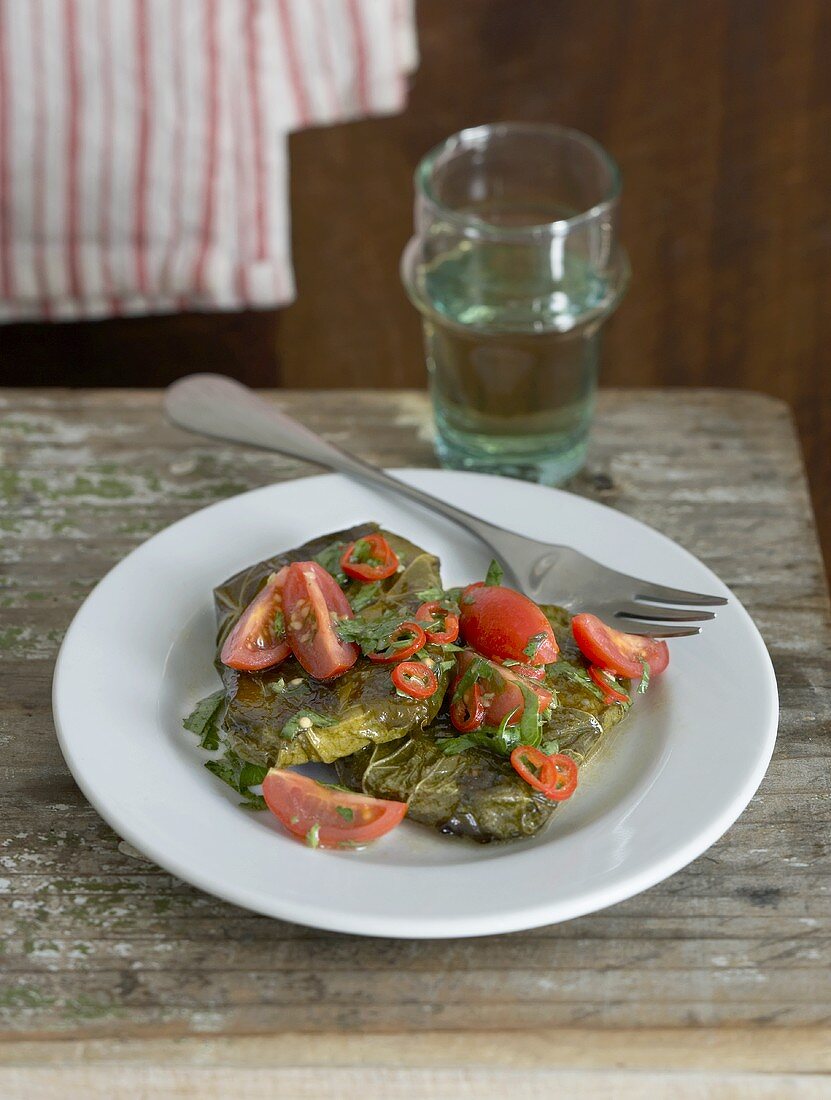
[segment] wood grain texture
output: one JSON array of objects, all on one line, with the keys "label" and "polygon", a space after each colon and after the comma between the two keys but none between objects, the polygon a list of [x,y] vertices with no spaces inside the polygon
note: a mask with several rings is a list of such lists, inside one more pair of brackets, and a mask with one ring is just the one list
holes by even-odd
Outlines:
[{"label": "wood grain texture", "polygon": [[632,287],[608,330],[604,363],[606,384],[720,386],[755,389],[785,398],[795,409],[805,448],[827,559],[831,558],[831,374],[827,368],[831,321],[827,300],[831,277],[831,142],[831,5],[825,0],[516,0],[418,0],[421,64],[413,79],[410,103],[402,116],[301,132],[291,137],[293,251],[300,297],[283,313],[115,320],[75,325],[0,328],[0,376],[6,384],[161,385],[196,368],[225,371],[256,385],[421,387],[424,374],[418,319],[399,286],[398,259],[412,227],[412,172],[421,155],[445,136],[465,126],[503,119],[554,120],[589,131],[614,153],[623,171],[622,233],[634,266]]},{"label": "wood grain texture", "polygon": [[[149,1059],[132,1077],[155,1095],[188,1095],[181,1065],[214,1067],[192,1079],[210,1097],[230,1088],[224,1068],[251,1053],[251,1067],[281,1066],[298,1097],[327,1081],[352,1090],[364,1069],[366,1094],[504,1096],[510,1088],[548,1095],[564,1060],[585,1076],[582,1095],[600,1095],[622,1066],[618,1095],[741,1095],[744,1087],[763,1095],[808,1095],[828,1069],[831,1044],[829,776],[831,705],[829,605],[802,467],[788,409],[767,397],[714,391],[604,391],[588,467],[574,488],[658,527],[710,564],[745,602],[771,649],[783,704],[780,734],[771,770],[743,816],[705,856],[654,889],[600,913],[531,932],[473,940],[405,942],[320,932],[254,915],[203,894],[153,866],[112,832],[82,798],[61,759],[50,717],[50,682],[55,651],[78,604],[104,572],[144,538],[197,507],[253,486],[313,472],[290,460],[199,440],[163,423],[155,392],[7,391],[0,398],[0,535],[0,731],[4,826],[0,849],[0,1093],[30,1082],[29,1096],[53,1097],[62,1079],[81,1095],[121,1096],[124,1064]],[[432,465],[426,398],[422,394],[369,392],[352,398],[347,421],[341,394],[280,393],[281,405],[325,435],[388,465]],[[678,1072],[699,1073],[699,1092],[673,1090]],[[584,1056],[574,1058],[562,1028],[587,1036]],[[241,1072],[240,1096],[264,1080]],[[526,1029],[541,1042],[506,1040]]]}]

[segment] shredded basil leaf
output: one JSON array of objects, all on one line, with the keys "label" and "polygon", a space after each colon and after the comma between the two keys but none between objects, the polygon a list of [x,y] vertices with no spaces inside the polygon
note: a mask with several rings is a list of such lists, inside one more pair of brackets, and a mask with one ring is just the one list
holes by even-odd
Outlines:
[{"label": "shredded basil leaf", "polygon": [[381,582],[376,581],[368,583],[362,584],[350,598],[350,602],[353,612],[357,613],[378,600],[382,590]]},{"label": "shredded basil leaf", "polygon": [[537,714],[537,696],[528,688],[533,699],[532,705],[526,698],[523,716],[515,727],[509,724],[516,714],[516,708],[504,716],[498,727],[483,726],[462,736],[444,739],[441,743],[444,755],[455,755],[472,747],[486,748],[498,755],[507,757],[519,744],[538,744],[540,734],[531,730],[531,724],[525,716],[530,713],[536,731],[539,724]]},{"label": "shredded basil leaf", "polygon": [[282,610],[277,610],[275,613],[272,625],[274,635],[278,639],[285,635],[285,618]]},{"label": "shredded basil leaf", "polygon": [[520,682],[519,686],[525,703],[518,729],[520,743],[535,747],[539,745],[541,740],[541,728],[539,699],[535,692],[524,684]]},{"label": "shredded basil leaf", "polygon": [[637,690],[639,694],[645,694],[648,688],[650,681],[650,670],[648,662],[645,659],[641,658],[642,670],[642,677]]},{"label": "shredded basil leaf", "polygon": [[553,676],[577,684],[598,700],[603,701],[604,697],[600,688],[594,683],[585,669],[581,669],[563,662],[559,662],[547,667]]},{"label": "shredded basil leaf", "polygon": [[348,560],[352,563],[359,564],[380,564],[381,560],[373,554],[370,542],[365,538],[360,538],[355,543]]},{"label": "shredded basil leaf", "polygon": [[485,659],[476,657],[472,661],[456,686],[453,697],[453,702],[463,698],[467,691],[480,679],[488,679],[494,674],[490,665]]},{"label": "shredded basil leaf", "polygon": [[231,749],[227,749],[223,758],[205,761],[205,767],[243,797],[242,806],[249,809],[260,810],[266,809],[265,799],[248,789],[262,783],[268,771],[268,768],[251,764],[243,760]]},{"label": "shredded basil leaf", "polygon": [[311,826],[306,835],[306,844],[312,848],[318,848],[320,843],[319,838],[320,825],[316,822]]},{"label": "shredded basil leaf", "polygon": [[220,689],[201,700],[194,709],[183,721],[184,728],[200,737],[200,747],[212,751],[219,748],[220,740],[221,720],[224,715],[224,707],[226,700],[226,695],[224,689]]},{"label": "shredded basil leaf", "polygon": [[314,560],[330,573],[342,588],[348,584],[349,580],[341,568],[340,561],[346,543],[332,543],[317,554]]},{"label": "shredded basil leaf", "polygon": [[504,576],[504,571],[498,561],[493,559],[488,568],[485,579],[485,586],[501,586]]},{"label": "shredded basil leaf", "polygon": [[504,727],[500,723],[500,728],[483,727],[458,737],[444,739],[440,742],[444,755],[455,755],[470,748],[476,747],[486,749],[500,756],[507,757],[522,742],[517,732],[518,727]]},{"label": "shredded basil leaf", "polygon": [[432,602],[443,599],[445,595],[445,590],[438,587],[432,587],[420,591],[415,594],[422,603],[427,602]]},{"label": "shredded basil leaf", "polygon": [[338,805],[336,811],[346,822],[351,823],[354,818],[354,812],[350,807]]},{"label": "shredded basil leaf", "polygon": [[395,630],[408,620],[398,612],[388,612],[376,617],[368,618],[357,616],[352,619],[345,619],[338,622],[337,627],[339,635],[343,641],[353,641],[364,647],[368,647],[368,651],[374,651],[380,643],[386,641]]}]

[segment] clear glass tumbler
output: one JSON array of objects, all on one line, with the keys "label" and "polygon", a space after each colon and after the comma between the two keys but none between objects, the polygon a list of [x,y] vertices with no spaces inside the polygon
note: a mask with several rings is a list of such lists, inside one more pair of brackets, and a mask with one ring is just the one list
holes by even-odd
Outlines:
[{"label": "clear glass tumbler", "polygon": [[422,315],[439,456],[445,466],[506,474],[550,484],[561,484],[583,465],[597,386],[601,325],[619,302],[629,278],[628,260],[616,237],[621,176],[613,160],[596,141],[577,131],[551,125],[504,123],[470,128],[452,136],[425,156],[416,170],[415,233],[402,256],[402,277],[407,293]]}]

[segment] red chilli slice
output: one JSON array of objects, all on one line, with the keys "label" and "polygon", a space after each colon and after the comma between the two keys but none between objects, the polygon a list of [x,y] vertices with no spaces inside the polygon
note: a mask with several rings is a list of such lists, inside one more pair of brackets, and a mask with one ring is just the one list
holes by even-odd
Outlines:
[{"label": "red chilli slice", "polygon": [[438,689],[438,682],[435,674],[432,669],[422,662],[411,662],[405,661],[395,666],[391,673],[392,682],[399,691],[415,699],[426,699],[432,697]]}]

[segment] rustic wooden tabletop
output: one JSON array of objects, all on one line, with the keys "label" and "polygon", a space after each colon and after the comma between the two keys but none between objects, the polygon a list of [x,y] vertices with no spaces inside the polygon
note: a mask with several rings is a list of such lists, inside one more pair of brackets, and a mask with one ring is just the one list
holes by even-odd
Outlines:
[{"label": "rustic wooden tabletop", "polygon": [[[588,468],[573,488],[655,525],[711,565],[745,603],[769,644],[779,680],[782,715],[777,749],[767,777],[743,816],[707,854],[663,884],[606,911],[538,931],[472,940],[403,943],[320,932],[257,916],[210,897],[166,874],[111,832],[78,792],[60,755],[51,720],[50,683],[56,648],[79,603],[105,571],[149,535],[195,508],[252,487],[313,472],[288,459],[195,439],[164,423],[155,391],[5,391],[0,400],[0,663],[0,737],[3,777],[0,865],[0,1094],[13,1097],[220,1096],[359,1094],[365,1097],[502,1097],[521,1087],[529,1098],[571,1089],[586,1097],[828,1095],[831,1066],[829,727],[831,704],[829,605],[802,465],[787,407],[757,394],[708,391],[604,391]],[[274,399],[322,433],[387,465],[432,465],[426,398],[416,392],[281,393]],[[703,761],[690,792],[717,761]]]}]

